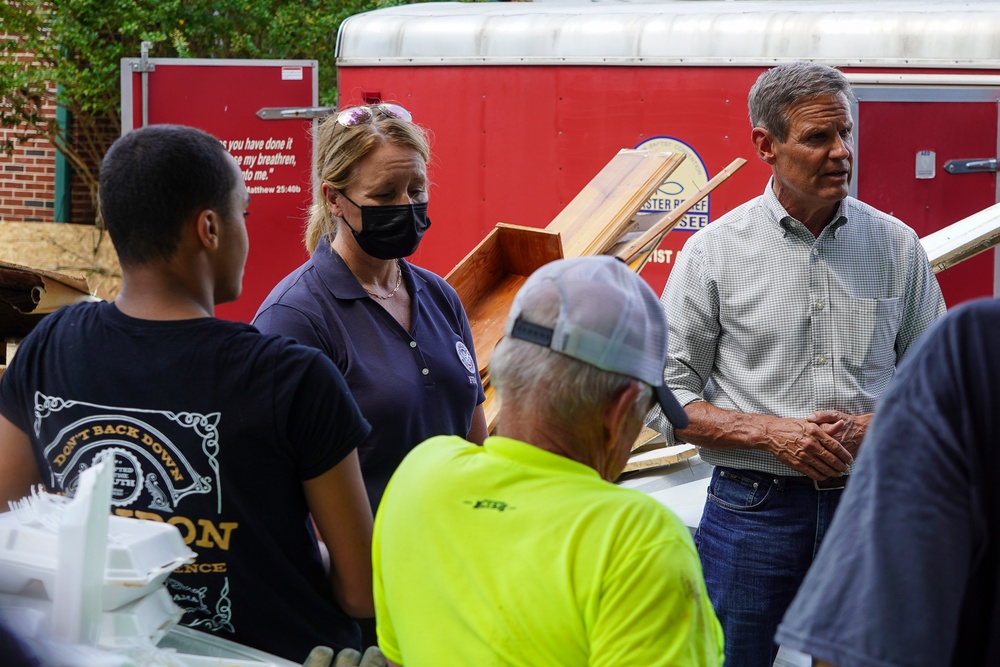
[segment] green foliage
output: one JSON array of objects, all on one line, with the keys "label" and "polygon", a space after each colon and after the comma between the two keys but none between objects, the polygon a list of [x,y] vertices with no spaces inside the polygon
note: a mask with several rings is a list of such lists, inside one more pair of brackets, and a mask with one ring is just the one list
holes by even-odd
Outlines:
[{"label": "green foliage", "polygon": [[[0,127],[17,129],[17,140],[45,139],[66,156],[76,172],[96,193],[96,165],[107,148],[109,133],[100,129],[102,122],[120,133],[120,59],[139,56],[141,41],[152,41],[151,57],[318,59],[321,105],[334,105],[336,96],[335,42],[339,24],[350,15],[384,6],[405,4],[400,0],[126,0],[4,0],[0,7]],[[72,114],[78,140],[71,143],[52,112],[42,108],[45,101],[54,101]],[[0,148],[12,152],[12,142]]]}]

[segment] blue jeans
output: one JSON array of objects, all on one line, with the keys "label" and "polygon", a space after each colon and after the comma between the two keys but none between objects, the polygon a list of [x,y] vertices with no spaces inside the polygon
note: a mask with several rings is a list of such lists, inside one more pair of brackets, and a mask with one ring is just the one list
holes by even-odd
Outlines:
[{"label": "blue jeans", "polygon": [[841,490],[816,490],[808,479],[778,477],[766,473],[717,467],[713,472],[704,513],[695,535],[708,591],[724,632],[725,667],[771,667],[777,652],[773,639],[778,625],[796,593],[818,549],[842,494]]}]

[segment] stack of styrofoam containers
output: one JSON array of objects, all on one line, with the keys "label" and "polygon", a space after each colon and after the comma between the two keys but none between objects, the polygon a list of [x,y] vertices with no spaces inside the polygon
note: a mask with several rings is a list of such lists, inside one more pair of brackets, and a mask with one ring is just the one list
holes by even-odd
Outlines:
[{"label": "stack of styrofoam containers", "polygon": [[163,584],[175,568],[194,561],[197,555],[185,545],[178,529],[171,524],[109,515],[113,456],[98,455],[98,460],[81,474],[75,497],[71,499],[35,490],[29,498],[12,504],[12,511],[0,514],[0,620],[12,630],[46,663],[67,667],[206,667],[220,665],[239,667],[263,667],[276,664],[255,660],[225,659],[178,652],[175,648],[160,648],[156,645],[180,621],[182,613]]},{"label": "stack of styrofoam containers", "polygon": [[[154,647],[164,634],[180,620],[182,611],[173,602],[163,583],[172,570],[195,559],[195,555],[183,542],[178,530],[172,525],[150,521],[111,516],[108,525],[108,546],[96,646],[114,650]],[[0,609],[6,609],[5,617],[21,618],[18,624],[28,623],[33,635],[46,637],[52,636],[54,590],[57,573],[58,533],[43,525],[23,524],[16,512],[0,513]]]}]

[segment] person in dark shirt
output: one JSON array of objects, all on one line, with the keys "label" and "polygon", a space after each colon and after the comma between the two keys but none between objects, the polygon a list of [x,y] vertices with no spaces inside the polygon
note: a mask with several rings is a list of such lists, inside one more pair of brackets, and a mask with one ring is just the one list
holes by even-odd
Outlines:
[{"label": "person in dark shirt", "polygon": [[[322,353],[279,336],[262,334],[249,325],[214,318],[214,306],[238,297],[248,248],[246,217],[249,199],[239,168],[218,139],[193,128],[154,124],[116,140],[101,164],[100,206],[122,267],[122,289],[114,302],[81,303],[49,314],[21,344],[0,383],[0,502],[20,498],[36,483],[52,492],[72,494],[81,471],[92,465],[100,452],[113,451],[116,465],[111,509],[117,514],[174,524],[199,558],[174,572],[166,582],[188,625],[301,663],[315,645],[360,648],[360,629],[353,618],[373,615],[370,550],[372,519],[355,450],[370,431],[337,368]],[[331,568],[325,571],[312,520],[330,552]]]},{"label": "person in dark shirt", "polygon": [[811,654],[820,664],[859,667],[881,665],[936,666],[1000,665],[1000,489],[993,475],[1000,465],[1000,412],[997,405],[1000,388],[1000,300],[986,299],[965,304],[950,312],[922,337],[900,368],[877,409],[850,485],[815,561],[778,630],[777,639],[783,644]]},{"label": "person in dark shirt", "polygon": [[407,110],[394,103],[349,107],[321,122],[316,159],[320,196],[311,213],[304,241],[311,258],[279,283],[262,304],[252,323],[262,331],[282,334],[323,351],[343,373],[353,395],[373,430],[358,449],[363,476],[373,510],[377,509],[388,480],[406,454],[420,442],[436,435],[458,435],[480,445],[488,434],[482,403],[485,398],[478,370],[471,330],[463,305],[454,289],[439,276],[404,259],[415,252],[429,226],[427,165],[430,155],[426,136]]}]

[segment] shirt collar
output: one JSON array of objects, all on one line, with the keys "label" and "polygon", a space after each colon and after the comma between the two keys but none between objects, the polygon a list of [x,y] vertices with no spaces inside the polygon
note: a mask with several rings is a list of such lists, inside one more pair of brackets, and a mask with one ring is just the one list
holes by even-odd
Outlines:
[{"label": "shirt collar", "polygon": [[522,464],[564,474],[569,473],[601,479],[597,471],[588,466],[563,456],[545,450],[525,442],[501,436],[489,436],[484,443],[484,448],[490,454]]},{"label": "shirt collar", "polygon": [[[786,233],[796,228],[802,228],[802,223],[788,214],[779,201],[773,191],[773,175],[768,181],[763,196],[763,205],[771,220],[780,227]],[[824,229],[823,233],[829,232],[835,236],[840,227],[847,222],[845,200],[838,202],[838,209],[832,222]]]},{"label": "shirt collar", "polygon": [[[328,237],[323,237],[320,241],[312,256],[312,263],[319,268],[319,276],[330,292],[335,298],[345,300],[369,298],[363,287],[340,256],[333,250]],[[409,292],[414,294],[422,290],[425,283],[425,279],[412,270],[406,259],[400,259],[400,265],[403,270],[403,279]]]}]

